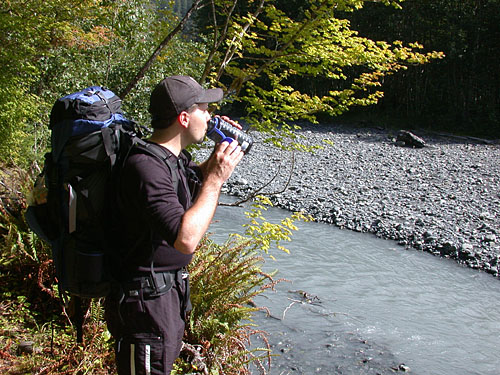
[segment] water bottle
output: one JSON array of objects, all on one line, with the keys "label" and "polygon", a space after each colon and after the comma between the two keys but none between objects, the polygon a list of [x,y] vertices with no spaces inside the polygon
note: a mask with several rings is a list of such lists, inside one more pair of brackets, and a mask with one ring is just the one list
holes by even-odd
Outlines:
[{"label": "water bottle", "polygon": [[249,152],[251,147],[253,143],[253,140],[250,136],[234,126],[218,117],[213,117],[208,123],[207,133],[207,137],[211,139],[216,143],[220,143],[227,140],[230,144],[233,140],[237,140],[242,150],[245,154]]}]

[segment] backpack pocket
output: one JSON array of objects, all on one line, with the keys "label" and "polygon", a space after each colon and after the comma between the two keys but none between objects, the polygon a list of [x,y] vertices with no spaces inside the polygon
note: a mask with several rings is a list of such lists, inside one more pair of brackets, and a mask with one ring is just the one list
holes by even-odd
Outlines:
[{"label": "backpack pocket", "polygon": [[[53,195],[48,188],[46,183],[47,178],[46,173],[52,170],[52,162],[50,158],[50,154],[45,154],[45,164],[44,169],[40,175],[36,178],[33,188],[27,197],[28,207],[25,213],[25,219],[30,229],[42,239],[49,243],[50,243],[58,237],[60,233],[60,228],[58,220],[54,217],[54,211],[59,209],[58,207],[54,207],[54,202]],[[49,178],[47,182],[51,182]]]},{"label": "backpack pocket", "polygon": [[65,244],[61,250],[61,256],[63,264],[64,274],[61,281],[66,290],[75,295],[86,298],[91,298],[104,296],[108,294],[111,288],[111,284],[106,269],[106,257],[105,253],[94,248],[90,245],[85,246],[84,242],[75,240],[72,236],[67,236],[69,237]]}]

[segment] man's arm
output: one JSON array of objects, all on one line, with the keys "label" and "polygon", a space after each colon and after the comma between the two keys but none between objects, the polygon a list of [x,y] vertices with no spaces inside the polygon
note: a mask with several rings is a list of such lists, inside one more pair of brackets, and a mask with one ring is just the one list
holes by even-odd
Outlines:
[{"label": "man's arm", "polygon": [[216,146],[215,151],[203,165],[203,184],[199,194],[193,205],[184,213],[174,246],[179,251],[186,254],[190,254],[194,253],[199,242],[207,231],[215,213],[219,198],[222,185],[230,176],[244,155],[237,141],[233,141],[231,144],[224,142]]}]

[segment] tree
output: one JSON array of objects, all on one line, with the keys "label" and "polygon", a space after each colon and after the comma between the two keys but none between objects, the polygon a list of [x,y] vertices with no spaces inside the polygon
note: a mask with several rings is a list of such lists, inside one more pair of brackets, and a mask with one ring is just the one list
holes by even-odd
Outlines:
[{"label": "tree", "polygon": [[[374,41],[361,36],[351,28],[349,20],[336,17],[361,8],[369,1],[357,0],[313,0],[300,2],[300,7],[295,8],[285,1],[254,0],[245,2],[212,0],[198,19],[200,26],[210,42],[210,50],[206,59],[203,73],[199,79],[202,83],[209,80],[225,87],[226,99],[243,103],[249,121],[254,129],[267,132],[272,136],[278,136],[277,128],[281,135],[290,133],[289,121],[303,119],[314,121],[317,113],[337,115],[356,105],[364,106],[376,103],[383,95],[380,86],[384,78],[411,65],[427,63],[443,55],[437,52],[421,53],[422,45],[414,43]],[[398,6],[401,1],[383,1],[387,5]],[[308,87],[303,84],[311,81]]]},{"label": "tree", "polygon": [[[197,0],[173,32],[178,32],[196,8],[204,8],[197,16],[198,27],[209,41],[203,71],[198,82],[210,81],[225,88],[227,101],[241,102],[244,106],[247,118],[254,129],[269,133],[278,144],[283,135],[293,135],[289,121],[303,119],[314,121],[317,113],[339,115],[355,105],[364,106],[376,103],[383,95],[380,86],[385,77],[413,65],[428,63],[433,59],[444,57],[440,52],[421,53],[422,45],[413,43],[375,41],[361,36],[350,28],[349,20],[335,17],[362,8],[368,0],[313,0],[302,2],[298,8],[285,1],[255,0],[243,2],[236,0],[217,0],[203,1]],[[171,33],[161,43],[122,94],[122,98],[130,92],[169,41]],[[383,4],[398,7],[403,0],[383,0]],[[304,82],[312,82],[317,84],[304,90]]]},{"label": "tree", "polygon": [[[97,35],[86,28],[86,23],[81,19],[92,20],[99,16],[99,8],[95,2],[67,1],[54,0],[50,1],[31,0],[28,7],[25,1],[13,0],[2,3],[0,11],[0,42],[2,46],[0,53],[0,128],[0,156],[18,162],[34,142],[33,134],[38,134],[34,130],[47,119],[48,102],[39,96],[46,93],[39,79],[46,73],[46,61],[55,57],[57,52],[64,48],[73,49],[87,49],[103,43]],[[99,30],[104,34],[106,30]]]},{"label": "tree", "polygon": [[[32,160],[40,160],[47,146],[48,134],[47,126],[50,109],[58,97],[91,85],[102,85],[119,92],[129,83],[137,68],[157,45],[176,18],[170,8],[162,10],[155,8],[147,0],[99,0],[95,1],[57,0],[29,0],[29,6],[22,0],[12,0],[2,3],[0,10],[0,42],[2,46],[0,53],[0,145],[1,158],[26,167]],[[182,66],[186,73],[196,75],[199,62],[193,56],[203,52],[203,46],[180,38],[174,38],[162,54],[157,56],[156,63],[148,72],[143,81],[136,85],[134,93],[124,106],[136,120],[141,121],[146,117],[144,113],[150,87],[162,77],[175,72]]]}]

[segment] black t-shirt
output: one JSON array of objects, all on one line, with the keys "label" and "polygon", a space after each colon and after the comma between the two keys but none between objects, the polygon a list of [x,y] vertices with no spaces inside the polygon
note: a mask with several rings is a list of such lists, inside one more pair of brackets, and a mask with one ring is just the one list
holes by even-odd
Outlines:
[{"label": "black t-shirt", "polygon": [[124,262],[121,272],[122,277],[127,278],[150,270],[152,260],[155,271],[175,270],[185,266],[191,261],[192,255],[183,254],[173,247],[181,222],[183,214],[192,204],[192,198],[189,191],[185,168],[190,168],[195,171],[196,175],[201,179],[201,173],[198,166],[183,152],[178,158],[167,149],[162,147],[166,155],[177,163],[182,163],[184,168],[179,168],[173,173],[178,173],[178,188],[175,192],[170,167],[163,161],[156,157],[137,150],[127,159],[120,177],[119,196],[119,217],[122,222],[123,234],[120,252]]}]

